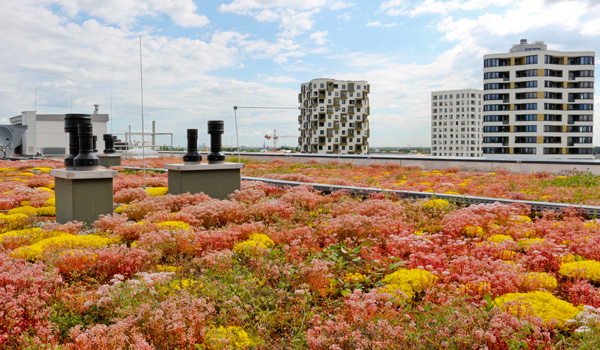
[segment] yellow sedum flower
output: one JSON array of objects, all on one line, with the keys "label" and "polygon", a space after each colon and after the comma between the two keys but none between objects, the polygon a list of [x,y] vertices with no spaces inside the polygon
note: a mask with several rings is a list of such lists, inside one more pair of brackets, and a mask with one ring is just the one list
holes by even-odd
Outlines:
[{"label": "yellow sedum flower", "polygon": [[572,254],[568,254],[568,255],[561,256],[560,259],[562,264],[567,263],[569,263],[577,261],[577,259],[576,255]]},{"label": "yellow sedum flower", "polygon": [[36,167],[31,170],[37,170],[41,172],[42,173],[49,173],[52,168],[48,167]]},{"label": "yellow sedum flower", "polygon": [[40,186],[42,187],[36,187],[39,189],[47,192],[54,193],[54,190],[48,187]]},{"label": "yellow sedum flower", "polygon": [[552,290],[556,289],[558,284],[556,278],[555,278],[547,273],[539,272],[531,272],[526,274],[521,275],[521,282],[523,287],[531,289],[531,288],[538,287],[548,290]]},{"label": "yellow sedum flower", "polygon": [[55,207],[56,205],[56,201],[55,197],[52,197],[50,198],[46,201],[45,206],[50,207]]},{"label": "yellow sedum flower", "polygon": [[36,208],[36,215],[39,216],[56,216],[56,207],[50,206],[46,206],[48,207],[44,207]]},{"label": "yellow sedum flower", "polygon": [[256,344],[250,337],[247,332],[240,327],[236,326],[228,326],[226,327],[220,326],[218,327],[211,327],[206,333],[204,344],[204,349],[210,350],[233,349],[246,349]]},{"label": "yellow sedum flower", "polygon": [[569,262],[561,264],[559,271],[559,275],[560,274],[567,277],[576,277],[585,278],[593,282],[600,282],[600,262],[593,260],[585,260],[583,261],[577,261]]},{"label": "yellow sedum flower", "polygon": [[514,240],[511,236],[507,235],[500,234],[496,234],[496,235],[491,236],[486,240],[490,241],[488,242],[501,243],[507,240],[510,241],[514,241]]},{"label": "yellow sedum flower", "polygon": [[345,276],[345,281],[349,283],[359,283],[366,279],[367,277],[366,275],[359,273],[347,273]]},{"label": "yellow sedum flower", "polygon": [[176,273],[180,271],[181,271],[181,267],[166,265],[157,265],[156,267],[158,271],[163,272],[171,272]]},{"label": "yellow sedum flower", "polygon": [[274,242],[267,236],[268,235],[255,233],[250,235],[248,240],[237,243],[233,248],[233,251],[239,254],[249,254],[254,252],[261,251],[274,246]]},{"label": "yellow sedum flower", "polygon": [[527,222],[530,223],[532,222],[531,218],[527,216],[523,215],[515,215],[517,216],[513,216],[511,219],[512,222],[519,225]]},{"label": "yellow sedum flower", "polygon": [[503,250],[503,251],[498,254],[497,254],[496,258],[498,259],[505,260],[512,260],[515,256],[516,252],[508,250]]},{"label": "yellow sedum flower", "polygon": [[25,228],[28,224],[28,220],[30,216],[25,214],[19,213],[15,213],[17,214],[0,215],[0,226],[2,229],[7,231],[12,230],[16,230]]},{"label": "yellow sedum flower", "polygon": [[35,238],[40,236],[44,233],[47,233],[41,229],[42,228],[35,228],[23,229],[19,230],[15,230],[7,231],[1,234],[0,235],[0,242],[3,242],[5,239],[13,237],[22,237],[30,239],[35,241]]},{"label": "yellow sedum flower", "polygon": [[168,188],[166,187],[152,187],[150,188],[146,188],[145,191],[151,196],[163,196],[167,194],[168,192]]},{"label": "yellow sedum flower", "polygon": [[415,237],[416,236],[421,236],[425,234],[425,231],[422,229],[420,229],[414,232]]},{"label": "yellow sedum flower", "polygon": [[115,209],[115,213],[118,214],[122,214],[124,211],[128,206],[128,204],[124,204],[120,206]]},{"label": "yellow sedum flower", "polygon": [[[549,292],[541,291],[535,291],[526,293],[509,293],[495,299],[493,303],[517,315],[522,314],[522,312],[539,317],[545,322],[549,324],[553,320],[557,321],[557,326],[562,328],[567,320],[574,319],[577,315],[583,311],[583,306],[577,307],[568,302],[559,299]],[[519,303],[506,307],[506,303],[515,301]]]},{"label": "yellow sedum flower", "polygon": [[528,238],[526,239],[520,239],[518,242],[519,246],[523,247],[521,248],[526,248],[532,245],[533,244],[539,243],[544,241],[544,239],[542,238]]},{"label": "yellow sedum flower", "polygon": [[191,226],[187,223],[182,221],[163,221],[165,222],[160,222],[156,223],[157,226],[164,227],[173,230],[181,229],[185,230],[189,230]]},{"label": "yellow sedum flower", "polygon": [[117,243],[119,242],[119,237],[104,237],[96,235],[75,235],[67,234],[48,238],[42,240],[29,246],[21,247],[15,250],[11,253],[11,257],[29,260],[34,260],[38,258],[46,252],[67,248],[95,248]]},{"label": "yellow sedum flower", "polygon": [[485,235],[485,233],[484,229],[480,226],[474,226],[468,225],[464,227],[463,228],[463,233],[468,237],[481,237]]},{"label": "yellow sedum flower", "polygon": [[199,281],[191,279],[177,279],[170,282],[168,286],[173,290],[180,290],[185,289],[185,290],[197,288],[202,286],[202,283]]},{"label": "yellow sedum flower", "polygon": [[461,289],[461,291],[465,294],[471,294],[484,295],[491,292],[491,284],[488,282],[480,282],[478,283],[468,283],[464,285]]},{"label": "yellow sedum flower", "polygon": [[423,207],[427,209],[440,210],[444,210],[449,207],[449,202],[443,199],[434,199],[436,198],[426,201],[423,205]]},{"label": "yellow sedum flower", "polygon": [[382,281],[387,285],[380,291],[396,295],[396,291],[402,292],[407,298],[411,298],[416,294],[423,291],[437,281],[437,277],[432,274],[428,271],[420,269],[401,269],[393,273],[386,275]]},{"label": "yellow sedum flower", "polygon": [[37,212],[37,208],[36,208],[29,206],[23,206],[15,208],[9,210],[8,214],[10,215],[13,214],[24,214],[30,216],[35,216]]}]

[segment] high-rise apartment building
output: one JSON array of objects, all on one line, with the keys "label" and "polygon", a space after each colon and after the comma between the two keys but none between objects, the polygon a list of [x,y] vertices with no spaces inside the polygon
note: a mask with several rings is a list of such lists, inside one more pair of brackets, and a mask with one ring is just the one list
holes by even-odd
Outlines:
[{"label": "high-rise apartment building", "polygon": [[461,90],[454,90],[431,92],[431,144],[431,156],[481,157],[482,101],[482,90],[472,89],[465,89]]},{"label": "high-rise apartment building", "polygon": [[370,85],[365,81],[348,81],[329,79],[314,79],[307,83],[301,84],[301,91],[298,97],[301,112],[298,118],[300,134],[298,141],[302,153],[351,154],[369,154],[369,124],[368,117],[370,112],[368,95],[370,91]]},{"label": "high-rise apartment building", "polygon": [[540,41],[529,43],[525,40],[521,40],[520,44],[513,46],[508,53],[484,55],[483,148],[483,157],[538,158],[593,158],[593,121],[595,53],[590,51],[570,52],[548,50],[547,45]]}]

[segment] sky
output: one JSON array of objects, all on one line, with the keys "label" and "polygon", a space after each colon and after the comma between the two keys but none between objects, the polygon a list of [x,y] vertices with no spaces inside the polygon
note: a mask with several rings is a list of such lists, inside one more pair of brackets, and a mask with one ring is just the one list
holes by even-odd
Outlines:
[{"label": "sky", "polygon": [[[208,120],[223,120],[225,124],[224,146],[236,146],[236,118],[240,145],[257,146],[272,143],[263,136],[277,132],[280,144],[297,146],[300,84],[318,78],[345,80],[367,80],[370,85],[370,146],[430,146],[430,100],[432,91],[473,88],[482,89],[483,54],[505,53],[521,39],[545,42],[551,50],[600,52],[600,0],[226,0],[1,0],[0,5],[0,124],[9,124],[9,118],[34,109],[41,113],[92,113],[94,104],[100,104],[100,112],[111,114],[108,131],[120,136],[130,129],[141,132],[143,114],[144,130],[150,131],[152,121],[156,121],[158,132],[173,133],[175,146],[185,146],[186,128],[199,128],[199,144],[210,143],[206,125]],[[170,136],[157,136],[157,144],[170,145]],[[598,123],[594,133],[595,145],[600,144],[600,127]],[[246,108],[241,107],[284,107],[288,109]],[[599,111],[600,99],[596,98],[595,110]]]}]

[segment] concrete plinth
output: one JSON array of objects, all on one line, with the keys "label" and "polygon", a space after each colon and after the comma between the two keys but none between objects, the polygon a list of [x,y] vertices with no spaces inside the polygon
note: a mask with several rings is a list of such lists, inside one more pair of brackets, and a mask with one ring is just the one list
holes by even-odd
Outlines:
[{"label": "concrete plinth", "polygon": [[96,155],[99,158],[101,167],[102,166],[108,168],[112,166],[120,166],[121,164],[121,155],[118,153],[112,153],[108,154],[100,153]]},{"label": "concrete plinth", "polygon": [[213,198],[220,199],[225,199],[236,190],[239,190],[241,185],[241,170],[245,164],[235,163],[225,163],[223,164],[201,164],[195,165],[173,164],[165,164],[164,168],[168,170],[168,193],[176,195],[188,192],[193,194],[202,192]]},{"label": "concrete plinth", "polygon": [[100,214],[113,214],[113,178],[118,177],[118,172],[114,170],[107,170],[103,169],[84,171],[79,171],[59,169],[54,169],[50,171],[50,175],[55,177],[56,215],[56,221],[62,224],[76,220],[90,225],[99,218]]}]

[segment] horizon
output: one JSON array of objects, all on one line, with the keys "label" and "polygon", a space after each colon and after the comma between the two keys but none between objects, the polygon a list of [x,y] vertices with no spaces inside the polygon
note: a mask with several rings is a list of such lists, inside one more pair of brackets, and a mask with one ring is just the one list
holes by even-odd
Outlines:
[{"label": "horizon", "polygon": [[[141,0],[110,3],[99,1],[80,3],[63,0],[29,0],[0,3],[0,18],[4,24],[4,35],[0,39],[0,97],[0,123],[9,124],[8,119],[24,111],[36,109],[40,114],[92,113],[94,104],[100,104],[100,113],[109,113],[108,131],[117,135],[129,129],[141,131],[141,78],[143,78],[145,130],[150,129],[152,120],[156,121],[158,131],[174,133],[175,143],[185,144],[185,129],[199,128],[200,142],[207,140],[206,120],[225,120],[224,144],[235,139],[234,106],[297,108],[300,84],[322,77],[344,80],[366,80],[371,86],[370,147],[408,147],[387,144],[431,146],[431,91],[483,88],[483,54],[505,53],[522,39],[545,42],[551,50],[600,52],[600,4],[586,0],[487,0],[418,1],[396,0],[365,2],[312,0],[299,3],[289,0],[234,0],[206,3],[189,0],[147,3]],[[256,108],[237,110],[240,144],[268,144],[264,134],[298,135],[297,112]]]}]

